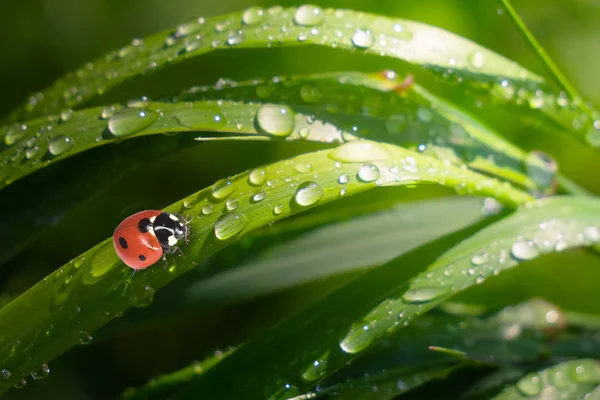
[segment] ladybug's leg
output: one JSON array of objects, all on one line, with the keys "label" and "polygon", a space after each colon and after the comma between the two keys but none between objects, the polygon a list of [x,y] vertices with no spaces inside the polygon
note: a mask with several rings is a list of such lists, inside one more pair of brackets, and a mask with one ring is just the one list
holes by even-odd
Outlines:
[{"label": "ladybug's leg", "polygon": [[168,269],[168,263],[166,258],[166,254],[164,251],[163,254],[162,259],[164,263],[164,268],[165,270]]},{"label": "ladybug's leg", "polygon": [[[173,252],[178,252],[180,257],[184,256],[183,255],[183,254],[182,250],[178,247],[174,247],[173,250]],[[187,244],[187,241],[186,242]]]}]

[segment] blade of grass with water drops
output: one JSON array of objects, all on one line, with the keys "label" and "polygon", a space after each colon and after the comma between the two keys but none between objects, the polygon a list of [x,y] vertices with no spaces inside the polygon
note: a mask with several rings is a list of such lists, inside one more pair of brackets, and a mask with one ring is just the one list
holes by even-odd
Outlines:
[{"label": "blade of grass with water drops", "polygon": [[587,395],[593,391],[600,383],[600,364],[597,360],[587,359],[580,359],[560,363],[545,369],[529,374],[522,378],[515,384],[504,389],[496,396],[492,399],[500,400],[535,399],[542,397],[573,399],[578,398],[588,398]]},{"label": "blade of grass with water drops", "polygon": [[[169,268],[154,267],[132,276],[130,270],[118,259],[110,239],[101,243],[62,267],[0,310],[0,320],[15,321],[0,337],[0,358],[3,368],[10,372],[9,378],[0,382],[0,391],[5,391],[14,384],[77,343],[90,343],[93,332],[132,306],[145,307],[152,302],[154,292],[185,272],[195,267],[204,259],[238,238],[241,234],[318,205],[379,186],[437,183],[453,187],[458,185],[468,193],[492,197],[509,206],[515,206],[531,199],[529,195],[498,181],[395,146],[365,141],[347,143],[334,149],[305,154],[217,182],[212,186],[168,207],[167,211],[189,214],[196,217],[190,224],[190,243],[180,261],[171,259]],[[25,319],[20,317],[24,312],[29,316]]]},{"label": "blade of grass with water drops", "polygon": [[[390,335],[455,294],[519,264],[542,254],[579,246],[586,246],[600,241],[600,202],[592,198],[560,197],[533,202],[509,216],[485,228],[446,253],[433,263],[429,269],[406,282],[416,261],[433,257],[427,246],[379,268],[368,272],[327,297],[284,321],[247,344],[205,376],[193,380],[178,398],[192,398],[199,393],[209,393],[226,398],[239,395],[280,399],[303,393],[377,342]],[[302,379],[305,370],[314,369],[315,359],[323,366],[314,371],[315,380]],[[270,368],[259,370],[251,367],[256,359]]]},{"label": "blade of grass with water drops", "polygon": [[[131,44],[88,63],[57,81],[46,90],[32,95],[26,105],[12,114],[10,120],[22,120],[60,112],[64,109],[80,106],[92,98],[138,75],[147,74],[169,65],[219,49],[317,45],[364,54],[369,54],[402,60],[430,72],[446,82],[457,83],[489,100],[518,106],[537,120],[544,116],[581,138],[589,132],[596,133],[592,120],[578,99],[571,99],[538,76],[515,63],[483,47],[452,33],[421,23],[349,10],[324,9],[311,5],[305,5],[297,8],[272,7],[266,10],[254,7],[241,12],[207,19],[197,18],[182,24],[175,29],[140,39],[134,39]],[[597,145],[596,141],[589,139],[590,144]]]}]

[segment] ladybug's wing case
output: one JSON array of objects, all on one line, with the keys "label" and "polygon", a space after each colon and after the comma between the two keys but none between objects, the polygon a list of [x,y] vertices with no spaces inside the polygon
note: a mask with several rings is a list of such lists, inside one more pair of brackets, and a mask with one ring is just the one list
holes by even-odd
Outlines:
[{"label": "ladybug's wing case", "polygon": [[160,211],[148,210],[133,215],[124,220],[116,229],[113,236],[113,242],[116,252],[123,262],[132,268],[137,269],[143,269],[157,262],[163,255],[163,250],[158,240],[152,233],[150,219],[161,213]]}]

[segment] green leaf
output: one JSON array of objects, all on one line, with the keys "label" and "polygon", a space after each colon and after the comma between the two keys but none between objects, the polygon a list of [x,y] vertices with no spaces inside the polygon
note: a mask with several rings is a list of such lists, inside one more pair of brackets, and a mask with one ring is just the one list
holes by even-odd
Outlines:
[{"label": "green leaf", "polygon": [[[538,255],[573,247],[589,245],[600,240],[600,201],[588,198],[562,197],[533,202],[510,216],[489,226],[444,254],[424,272],[405,283],[402,278],[409,274],[411,263],[424,258],[426,249],[366,273],[336,292],[283,322],[247,344],[206,375],[193,380],[178,398],[192,398],[199,393],[210,393],[216,397],[231,398],[242,395],[249,397],[283,398],[303,393],[375,343],[413,321],[419,316],[455,294]],[[327,366],[317,380],[305,380],[301,378],[304,371],[327,353]],[[267,368],[251,368],[257,359]]]},{"label": "green leaf", "polygon": [[[9,379],[0,382],[0,390],[5,390],[32,371],[78,343],[89,343],[93,332],[132,306],[145,307],[152,302],[154,292],[236,239],[243,233],[321,204],[379,186],[412,185],[423,183],[438,183],[452,187],[459,185],[468,193],[494,197],[506,205],[513,206],[532,199],[529,195],[498,181],[395,146],[365,141],[347,143],[334,149],[301,155],[293,159],[281,161],[228,179],[220,180],[212,186],[168,207],[168,211],[189,214],[196,217],[190,224],[190,243],[182,260],[171,263],[168,269],[153,267],[133,276],[115,254],[111,239],[104,241],[61,268],[0,310],[0,320],[19,321],[3,331],[0,337],[0,357],[11,374]],[[409,171],[399,171],[403,165],[409,166]],[[28,319],[18,318],[26,313]]]},{"label": "green leaf", "polygon": [[200,18],[182,24],[173,30],[134,40],[132,44],[99,58],[57,81],[50,88],[31,96],[27,104],[12,114],[10,120],[22,120],[55,113],[78,106],[135,76],[151,73],[166,66],[216,50],[236,48],[264,48],[274,46],[294,46],[317,45],[398,59],[419,67],[450,83],[460,83],[464,88],[483,95],[492,101],[519,106],[525,114],[537,119],[546,118],[568,131],[573,131],[580,138],[593,129],[589,116],[581,110],[581,99],[570,99],[540,77],[513,62],[470,41],[441,29],[417,22],[391,18],[349,10],[321,9],[315,6],[306,5],[296,8],[272,7],[251,22],[246,18],[253,10],[208,19]]},{"label": "green leaf", "polygon": [[540,371],[529,374],[522,378],[517,383],[506,388],[498,395],[493,398],[497,400],[528,399],[536,399],[540,396],[552,396],[552,398],[583,398],[595,388],[600,382],[600,364],[598,361],[589,359],[580,359],[561,363]]}]

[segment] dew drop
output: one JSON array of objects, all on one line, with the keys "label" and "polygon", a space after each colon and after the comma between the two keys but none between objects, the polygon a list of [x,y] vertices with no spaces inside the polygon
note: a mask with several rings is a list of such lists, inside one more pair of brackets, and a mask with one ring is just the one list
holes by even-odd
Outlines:
[{"label": "dew drop", "polygon": [[376,165],[372,164],[363,164],[359,169],[357,175],[358,180],[365,182],[372,182],[377,180],[380,176],[380,170]]},{"label": "dew drop", "polygon": [[315,103],[319,102],[322,96],[321,90],[318,85],[312,84],[303,84],[300,89],[300,95],[303,101],[307,103]]},{"label": "dew drop", "polygon": [[353,323],[345,336],[340,343],[340,347],[345,353],[352,354],[358,353],[368,347],[375,339],[375,333],[373,327],[369,324],[365,322],[361,322],[357,323]]},{"label": "dew drop", "polygon": [[209,205],[204,206],[202,209],[202,214],[206,215],[210,215],[214,210],[213,206],[209,204]]},{"label": "dew drop", "polygon": [[238,200],[234,198],[231,198],[226,201],[226,206],[227,210],[232,211],[237,210],[235,209],[239,208],[239,204]]},{"label": "dew drop", "polygon": [[106,106],[101,112],[100,117],[103,119],[107,119],[114,115],[116,111],[116,107],[114,106]]},{"label": "dew drop", "polygon": [[237,30],[239,31],[233,31],[229,33],[227,40],[227,44],[230,46],[238,45],[243,43],[245,39],[245,38],[242,32],[242,31]]},{"label": "dew drop", "polygon": [[414,288],[404,293],[402,297],[405,301],[413,303],[427,302],[437,298],[448,292],[445,288],[437,286],[424,286],[422,287]]},{"label": "dew drop", "polygon": [[380,144],[373,142],[360,140],[345,143],[332,150],[329,154],[329,158],[339,161],[346,162],[365,162],[389,159],[391,156]]},{"label": "dew drop", "polygon": [[433,113],[429,108],[421,107],[417,110],[417,117],[420,121],[425,123],[428,122],[432,121],[433,117]]},{"label": "dew drop", "polygon": [[299,185],[294,198],[296,203],[301,206],[309,206],[314,204],[320,200],[324,195],[324,191],[321,185],[315,182],[311,181],[307,181]]},{"label": "dew drop", "polygon": [[342,174],[338,179],[338,183],[341,184],[345,184],[349,182],[349,176],[346,174]]},{"label": "dew drop", "polygon": [[5,369],[0,369],[0,380],[7,380],[10,378],[11,374],[9,370]]},{"label": "dew drop", "polygon": [[478,51],[471,53],[468,57],[468,61],[472,67],[476,69],[480,69],[484,67],[485,63],[485,57],[483,53]]},{"label": "dew drop", "polygon": [[351,39],[354,46],[365,49],[371,47],[375,42],[374,36],[370,30],[366,30],[358,28],[355,32]]},{"label": "dew drop", "polygon": [[326,352],[325,354],[312,362],[310,364],[304,371],[302,374],[302,378],[306,381],[314,381],[318,379],[326,373],[327,368],[329,352]]},{"label": "dew drop", "polygon": [[128,100],[127,103],[127,107],[134,108],[143,108],[149,105],[149,98],[146,96],[141,96],[141,97]]},{"label": "dew drop", "polygon": [[130,299],[132,305],[138,308],[144,308],[149,306],[153,303],[154,299],[154,289],[149,285],[146,284],[134,286],[133,290],[132,290]]},{"label": "dew drop", "polygon": [[32,146],[34,147],[29,147],[25,149],[25,155],[26,159],[30,160],[31,159],[38,153],[39,149],[37,146]]},{"label": "dew drop", "polygon": [[257,203],[263,201],[266,197],[266,192],[263,190],[259,190],[259,191],[255,193],[252,197],[252,202]]},{"label": "dew drop", "polygon": [[43,364],[36,370],[31,372],[31,377],[35,380],[41,380],[45,379],[49,376],[50,370],[48,364]]},{"label": "dew drop", "polygon": [[542,391],[542,380],[537,375],[532,377],[526,377],[520,380],[517,384],[517,389],[527,396],[534,396],[538,394]]},{"label": "dew drop", "polygon": [[262,22],[264,18],[264,10],[259,7],[249,7],[243,12],[242,17],[242,22],[246,25],[254,25],[258,24]]},{"label": "dew drop", "polygon": [[515,259],[520,260],[530,260],[536,258],[539,254],[539,253],[535,245],[532,241],[522,240],[517,240],[511,247],[511,254]]},{"label": "dew drop", "polygon": [[139,132],[151,125],[158,119],[158,114],[153,111],[134,108],[129,108],[120,111],[114,114],[109,118],[108,125],[109,131],[116,137],[125,137]]},{"label": "dew drop", "polygon": [[255,169],[250,172],[248,180],[250,185],[256,186],[260,186],[264,184],[265,183],[267,179],[267,175],[265,170],[263,169]]},{"label": "dew drop", "polygon": [[312,171],[312,167],[311,164],[302,162],[300,163],[295,164],[294,168],[297,172],[302,173],[308,173]]},{"label": "dew drop", "polygon": [[248,219],[243,215],[238,214],[233,212],[229,212],[222,215],[218,218],[215,224],[214,231],[216,237],[221,240],[225,240],[233,237],[241,233],[248,223]]},{"label": "dew drop", "polygon": [[274,206],[273,210],[273,214],[276,215],[281,215],[283,213],[284,209],[283,205],[282,204],[278,204]]},{"label": "dew drop", "polygon": [[73,110],[71,109],[66,109],[68,110],[63,110],[60,114],[59,118],[61,122],[65,122],[71,119],[71,118],[73,114]]},{"label": "dew drop", "polygon": [[212,196],[217,200],[222,201],[233,193],[234,187],[231,181],[227,179],[221,179],[215,183],[212,187],[211,192],[212,190]]},{"label": "dew drop", "polygon": [[5,135],[4,140],[5,145],[9,146],[13,144],[22,138],[25,134],[27,129],[27,125],[13,124],[8,129]]},{"label": "dew drop", "polygon": [[474,255],[471,259],[471,261],[472,265],[479,266],[484,264],[488,262],[489,258],[488,254],[484,252],[480,253],[478,253]]},{"label": "dew drop", "polygon": [[306,26],[311,26],[318,25],[322,24],[324,20],[324,16],[321,8],[309,4],[298,7],[294,16],[294,22],[299,25]]},{"label": "dew drop", "polygon": [[80,337],[79,341],[81,345],[90,345],[93,339],[90,333],[86,331],[81,331],[80,333]]},{"label": "dew drop", "polygon": [[280,105],[270,104],[264,104],[259,109],[256,117],[258,126],[265,132],[274,136],[285,137],[292,133],[295,123],[295,116],[293,111],[289,107]]},{"label": "dew drop", "polygon": [[191,21],[182,24],[178,26],[174,36],[178,37],[182,37],[197,33],[204,28],[205,18],[201,17],[192,19]]},{"label": "dew drop", "polygon": [[583,231],[585,239],[593,243],[596,243],[600,241],[600,229],[596,226],[591,225],[593,226],[589,226],[585,227]]},{"label": "dew drop", "polygon": [[14,388],[19,389],[23,388],[25,387],[27,382],[26,381],[24,378],[22,378],[14,384]]},{"label": "dew drop", "polygon": [[64,136],[60,135],[52,139],[49,143],[48,148],[50,153],[54,156],[58,156],[67,152],[72,148],[74,144],[71,138]]}]

